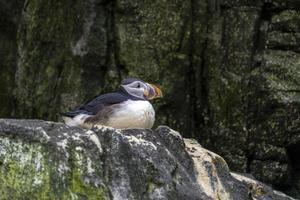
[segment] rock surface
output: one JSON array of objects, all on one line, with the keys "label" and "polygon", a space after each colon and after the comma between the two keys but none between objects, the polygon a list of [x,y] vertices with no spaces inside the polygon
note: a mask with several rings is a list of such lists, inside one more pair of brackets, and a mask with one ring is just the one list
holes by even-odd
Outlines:
[{"label": "rock surface", "polygon": [[117,200],[136,199],[172,199],[207,200],[211,199],[218,200],[251,200],[255,199],[268,200],[293,200],[289,197],[278,192],[246,175],[231,173],[224,159],[216,154],[201,147],[195,140],[183,139],[180,134],[164,126],[158,127],[156,131],[137,129],[120,130],[96,127],[91,130],[86,130],[78,128],[72,128],[60,123],[32,120],[0,119],[0,189],[1,199],[113,199]]}]

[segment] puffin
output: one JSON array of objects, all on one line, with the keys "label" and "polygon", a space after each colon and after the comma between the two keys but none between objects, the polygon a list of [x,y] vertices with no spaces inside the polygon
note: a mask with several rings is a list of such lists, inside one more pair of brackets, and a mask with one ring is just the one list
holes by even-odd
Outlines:
[{"label": "puffin", "polygon": [[80,127],[90,129],[95,125],[98,125],[104,127],[110,127],[118,129],[141,128],[141,129],[152,128],[155,120],[155,113],[153,105],[148,101],[162,97],[162,90],[156,85],[147,83],[137,78],[127,78],[121,82],[121,84],[116,92],[108,93],[98,96],[84,104],[76,107],[71,111],[60,113],[66,125]]}]

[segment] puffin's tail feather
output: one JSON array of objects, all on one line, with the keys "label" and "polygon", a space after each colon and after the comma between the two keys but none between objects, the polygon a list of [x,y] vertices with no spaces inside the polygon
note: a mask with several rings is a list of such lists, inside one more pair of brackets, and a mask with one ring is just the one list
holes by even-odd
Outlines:
[{"label": "puffin's tail feather", "polygon": [[89,112],[84,110],[74,110],[72,111],[67,112],[63,113],[59,113],[62,115],[62,119],[64,120],[65,124],[69,125],[70,126],[83,126],[85,122],[86,118],[90,117],[91,116]]}]

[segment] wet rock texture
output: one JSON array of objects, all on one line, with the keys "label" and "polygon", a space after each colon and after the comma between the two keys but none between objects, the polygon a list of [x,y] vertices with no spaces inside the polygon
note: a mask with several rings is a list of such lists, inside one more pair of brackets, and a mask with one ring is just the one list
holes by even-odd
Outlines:
[{"label": "wet rock texture", "polygon": [[223,156],[232,170],[253,174],[256,178],[296,197],[300,198],[300,163],[298,157],[300,150],[300,97],[299,93],[300,67],[300,0],[190,0],[186,1],[172,0],[159,1],[145,0],[79,0],[75,1],[37,0],[0,0],[0,117],[33,118],[59,120],[57,113],[69,109],[100,93],[114,90],[122,78],[129,76],[136,76],[148,81],[160,83],[165,95],[163,100],[155,103],[158,121],[180,131],[184,136],[197,139],[205,147]]},{"label": "wet rock texture", "polygon": [[26,120],[0,119],[0,187],[1,199],[114,199],[118,200],[135,199],[163,199],[218,200],[223,199],[242,200],[249,199],[272,200],[293,200],[280,192],[274,190],[249,176],[230,172],[225,160],[216,154],[201,147],[195,140],[183,139],[180,134],[164,126],[158,127],[156,131],[139,129],[118,130],[110,128],[95,128],[91,130],[86,130],[78,128],[72,128],[60,123],[32,120]]}]

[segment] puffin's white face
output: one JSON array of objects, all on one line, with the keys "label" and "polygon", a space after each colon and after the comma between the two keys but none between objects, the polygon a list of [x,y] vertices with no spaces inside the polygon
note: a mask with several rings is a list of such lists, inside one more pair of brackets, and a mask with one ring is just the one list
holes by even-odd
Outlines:
[{"label": "puffin's white face", "polygon": [[162,93],[160,89],[156,86],[152,84],[146,83],[142,81],[137,80],[130,83],[121,85],[121,87],[125,89],[127,93],[131,95],[132,96],[147,100],[149,100],[162,97]]}]

